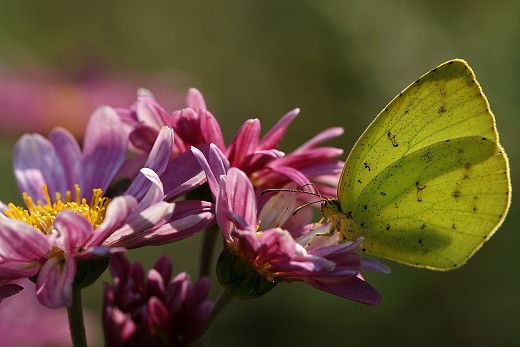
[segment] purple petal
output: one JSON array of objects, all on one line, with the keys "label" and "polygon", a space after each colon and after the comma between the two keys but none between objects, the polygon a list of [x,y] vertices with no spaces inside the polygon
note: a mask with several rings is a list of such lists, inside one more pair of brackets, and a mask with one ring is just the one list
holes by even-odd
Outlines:
[{"label": "purple petal", "polygon": [[208,181],[209,186],[211,191],[214,198],[216,198],[218,192],[219,176],[226,174],[229,167],[229,162],[224,154],[216,145],[210,143],[208,158],[206,158],[202,152],[197,148],[193,146],[191,150],[195,156],[198,162],[206,174]]},{"label": "purple petal", "polygon": [[161,300],[163,299],[163,294],[167,286],[168,282],[164,280],[160,273],[154,269],[150,269],[147,275],[147,282],[146,286],[147,294],[150,297],[154,296]]},{"label": "purple petal", "polygon": [[300,110],[297,108],[284,115],[262,139],[258,147],[259,150],[273,149],[278,145],[286,132],[288,127],[295,117],[299,114]]},{"label": "purple petal", "polygon": [[[157,175],[161,175],[164,171],[170,159],[173,147],[174,136],[173,133],[173,129],[167,127],[163,127],[160,132],[147,160],[142,167],[153,170]],[[152,181],[145,175],[138,175],[124,194],[133,195],[139,201],[140,201],[152,185]]]},{"label": "purple petal", "polygon": [[105,334],[105,346],[124,346],[131,338],[137,330],[137,326],[129,315],[122,311],[118,308],[113,306],[104,307],[105,309],[103,316],[103,326]]},{"label": "purple petal", "polygon": [[137,201],[131,196],[126,195],[124,196],[116,197],[110,202],[106,210],[104,219],[101,225],[97,228],[86,246],[99,245],[103,242],[118,228],[125,222],[127,218],[138,206]]},{"label": "purple petal", "polygon": [[130,249],[139,247],[144,243],[147,236],[152,233],[170,217],[176,205],[164,202],[160,202],[147,208],[138,214],[132,216],[127,220],[125,225],[111,234],[104,242],[103,245],[113,247],[124,247]]},{"label": "purple petal", "polygon": [[82,163],[82,153],[77,141],[71,133],[64,129],[60,128],[56,128],[49,134],[49,139],[53,145],[57,156],[58,156],[62,164],[64,170],[65,176],[66,189],[74,193],[76,184],[83,188],[83,178],[82,174],[83,170]]},{"label": "purple petal", "polygon": [[85,135],[84,146],[84,170],[85,186],[84,195],[89,202],[93,189],[100,188],[105,191],[123,163],[127,153],[127,139],[120,120],[115,111],[109,107],[102,107],[93,114],[88,124]]},{"label": "purple petal", "polygon": [[306,279],[305,282],[318,289],[347,299],[370,305],[375,305],[380,303],[381,297],[377,291],[371,286],[360,278],[355,276],[339,280],[335,279],[331,281],[314,279]]},{"label": "purple petal", "polygon": [[132,213],[137,213],[154,204],[164,200],[164,194],[162,182],[154,171],[146,168],[142,168],[141,171],[142,176],[149,180],[150,184],[149,188],[142,199],[139,203],[137,210]]},{"label": "purple petal", "polygon": [[137,233],[130,236],[119,244],[129,248],[134,248],[149,245],[160,245],[175,242],[186,238],[214,224],[214,205],[208,202],[193,200],[176,201],[173,212],[165,224],[145,234],[141,234]]},{"label": "purple petal", "polygon": [[206,181],[206,177],[194,154],[190,150],[170,161],[160,178],[163,183],[165,195],[164,199],[168,201],[179,197],[201,185]]},{"label": "purple petal", "polygon": [[21,192],[26,192],[35,202],[39,200],[45,202],[45,197],[42,187],[46,183],[50,195],[53,199],[55,192],[65,193],[66,189],[66,183],[64,170],[58,157],[52,145],[47,139],[40,135],[36,134],[26,134],[19,139],[16,144],[14,150],[13,164],[18,186]]},{"label": "purple petal", "polygon": [[65,253],[63,253],[64,259],[61,260],[56,257],[50,258],[44,265],[40,271],[36,284],[36,294],[40,302],[44,305],[50,308],[70,307],[72,298],[72,283],[73,283],[76,271],[76,261]]},{"label": "purple petal", "polygon": [[150,152],[156,140],[159,133],[157,129],[151,127],[143,123],[139,123],[133,127],[129,134],[129,140],[132,145],[141,150],[147,153]]},{"label": "purple petal", "polygon": [[165,256],[161,256],[156,262],[153,268],[160,274],[164,283],[168,283],[170,281],[172,274],[173,271],[172,264],[169,258]]},{"label": "purple petal", "polygon": [[362,269],[365,271],[369,271],[387,274],[391,273],[391,272],[390,268],[383,264],[371,259],[363,258],[362,259]]}]

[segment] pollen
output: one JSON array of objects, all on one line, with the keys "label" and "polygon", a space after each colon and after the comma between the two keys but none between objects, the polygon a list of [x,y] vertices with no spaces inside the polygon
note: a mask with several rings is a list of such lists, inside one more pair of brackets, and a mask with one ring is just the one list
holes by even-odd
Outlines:
[{"label": "pollen", "polygon": [[102,222],[105,216],[106,208],[110,201],[110,199],[102,196],[102,189],[94,189],[90,203],[87,203],[86,199],[81,197],[81,191],[79,185],[75,185],[74,198],[72,191],[67,191],[64,197],[59,192],[55,193],[54,203],[51,199],[46,184],[42,187],[45,197],[45,201],[38,201],[35,203],[27,193],[23,192],[23,199],[27,208],[14,205],[13,203],[9,203],[7,208],[4,212],[7,217],[24,222],[38,229],[45,234],[49,234],[54,232],[53,224],[56,217],[61,211],[66,210],[73,211],[83,216],[89,220],[93,228],[97,228]]}]

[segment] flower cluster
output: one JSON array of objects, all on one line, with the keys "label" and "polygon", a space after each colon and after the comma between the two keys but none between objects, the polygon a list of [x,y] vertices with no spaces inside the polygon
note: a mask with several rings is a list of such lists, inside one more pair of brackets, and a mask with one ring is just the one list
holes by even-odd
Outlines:
[{"label": "flower cluster", "polygon": [[168,258],[164,256],[160,258],[146,276],[143,267],[138,263],[131,264],[124,256],[117,254],[112,257],[110,264],[110,270],[114,279],[113,285],[105,285],[103,320],[103,327],[105,331],[105,346],[187,346],[199,336],[210,316],[213,305],[207,298],[209,291],[209,278],[205,277],[193,284],[186,273],[180,273],[172,279],[172,265]]},{"label": "flower cluster", "polygon": [[290,153],[284,153],[278,147],[289,126],[299,113],[299,109],[291,110],[262,137],[259,119],[249,119],[239,129],[232,141],[227,146],[219,125],[199,91],[191,88],[187,95],[185,108],[169,113],[162,108],[148,91],[140,89],[137,101],[127,109],[99,108],[91,117],[81,146],[65,128],[54,129],[47,138],[37,134],[25,134],[14,146],[14,172],[25,206],[0,203],[0,281],[0,300],[22,289],[8,282],[22,278],[31,278],[36,284],[36,294],[40,302],[49,308],[74,307],[74,292],[93,283],[106,268],[109,260],[114,283],[105,287],[103,322],[106,344],[115,346],[154,345],[182,346],[198,340],[218,311],[208,299],[209,278],[202,278],[194,286],[186,273],[182,273],[171,280],[172,267],[166,257],[161,257],[145,279],[144,268],[138,263],[131,264],[121,253],[134,248],[164,244],[181,240],[210,227],[220,229],[225,244],[217,264],[217,275],[226,297],[253,298],[263,295],[281,282],[299,281],[337,296],[368,304],[377,304],[381,299],[376,290],[367,283],[361,273],[368,271],[387,273],[388,269],[379,263],[363,258],[358,250],[362,241],[342,242],[338,236],[329,233],[327,224],[313,223],[316,207],[307,204],[313,196],[280,191],[273,194],[261,194],[266,189],[314,189],[325,197],[334,196],[343,162],[336,158],[342,154],[342,149],[322,146],[323,142],[343,134],[342,128],[330,128],[320,133]]}]

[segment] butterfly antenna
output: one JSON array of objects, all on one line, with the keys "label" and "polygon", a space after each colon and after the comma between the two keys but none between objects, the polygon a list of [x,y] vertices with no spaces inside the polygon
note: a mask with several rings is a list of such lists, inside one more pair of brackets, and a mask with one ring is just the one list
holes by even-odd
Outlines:
[{"label": "butterfly antenna", "polygon": [[294,215],[302,209],[310,205],[317,203],[325,202],[328,199],[323,198],[322,199],[314,201],[308,202],[298,207],[294,210],[292,214]]},{"label": "butterfly antenna", "polygon": [[293,204],[296,199],[296,195],[295,197],[294,195],[291,201],[286,207],[282,214],[280,215],[278,219],[272,227],[273,228],[280,227],[282,218],[288,213],[289,209]]}]

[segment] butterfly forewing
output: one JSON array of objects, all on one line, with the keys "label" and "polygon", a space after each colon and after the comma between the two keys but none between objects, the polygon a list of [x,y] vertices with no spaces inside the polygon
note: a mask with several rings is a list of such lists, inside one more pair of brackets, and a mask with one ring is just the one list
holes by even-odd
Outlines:
[{"label": "butterfly forewing", "polygon": [[486,99],[469,66],[462,60],[452,60],[431,71],[412,84],[394,99],[378,116],[359,139],[348,157],[338,187],[338,197],[342,210],[348,217],[350,226],[365,237],[364,247],[369,253],[413,265],[438,269],[449,269],[463,264],[497,228],[505,216],[509,203],[509,175],[507,159],[498,142],[494,119]]}]

